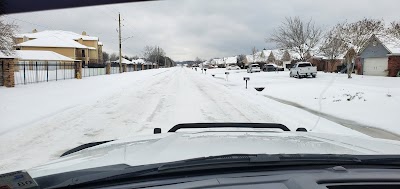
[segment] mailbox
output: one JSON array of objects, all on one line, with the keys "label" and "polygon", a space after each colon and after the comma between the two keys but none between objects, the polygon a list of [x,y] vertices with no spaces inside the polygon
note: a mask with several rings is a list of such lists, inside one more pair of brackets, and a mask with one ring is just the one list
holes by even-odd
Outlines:
[{"label": "mailbox", "polygon": [[229,72],[225,72],[226,75],[229,75]]},{"label": "mailbox", "polygon": [[250,77],[244,77],[242,78],[246,81],[250,80]]}]

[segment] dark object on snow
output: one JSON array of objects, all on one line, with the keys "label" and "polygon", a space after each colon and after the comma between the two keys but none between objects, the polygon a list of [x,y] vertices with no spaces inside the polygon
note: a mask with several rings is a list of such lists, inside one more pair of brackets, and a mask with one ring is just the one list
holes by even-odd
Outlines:
[{"label": "dark object on snow", "polygon": [[304,128],[300,127],[295,130],[298,132],[306,132],[308,131]]},{"label": "dark object on snow", "polygon": [[63,153],[60,157],[61,157],[77,152],[82,150],[85,149],[95,146],[99,145],[113,141],[115,140],[109,140],[107,141],[95,142],[84,144],[69,150]]},{"label": "dark object on snow", "polygon": [[255,87],[255,89],[259,92],[263,91],[265,88],[266,87]]},{"label": "dark object on snow", "polygon": [[213,77],[215,77],[215,74],[212,74]]},{"label": "dark object on snow", "polygon": [[154,128],[154,129],[153,133],[156,134],[160,134],[161,132],[161,128]]}]

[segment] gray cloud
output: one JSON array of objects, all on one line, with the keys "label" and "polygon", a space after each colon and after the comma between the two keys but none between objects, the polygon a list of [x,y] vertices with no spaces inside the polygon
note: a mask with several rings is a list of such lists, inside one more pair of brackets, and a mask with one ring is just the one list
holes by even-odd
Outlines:
[{"label": "gray cloud", "polygon": [[274,47],[274,44],[267,44],[264,40],[285,17],[292,16],[299,16],[304,19],[313,19],[324,28],[328,28],[338,22],[345,21],[354,21],[365,17],[383,19],[388,22],[399,19],[397,12],[400,2],[396,0],[367,1],[363,0],[338,0],[334,1],[296,0],[283,0],[275,1],[253,0],[242,1],[236,0],[229,1],[217,0],[170,0],[164,1],[133,3],[90,7],[9,15],[6,19],[15,22],[20,25],[20,32],[29,32],[35,28],[39,30],[56,29],[73,31],[78,33],[85,31],[90,35],[98,36],[105,44],[104,49],[109,52],[114,52],[118,51],[117,15],[119,11],[122,15],[124,26],[122,30],[124,37],[134,36],[123,43],[123,53],[129,55],[141,55],[143,47],[147,45],[158,45],[163,48],[169,56],[176,60],[193,59],[197,56],[203,58],[230,56],[244,53],[248,54],[253,46],[259,49]]}]

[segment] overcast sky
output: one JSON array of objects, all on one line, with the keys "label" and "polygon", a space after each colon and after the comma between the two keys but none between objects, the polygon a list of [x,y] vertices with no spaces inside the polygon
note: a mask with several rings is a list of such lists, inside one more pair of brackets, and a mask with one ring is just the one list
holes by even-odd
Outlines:
[{"label": "overcast sky", "polygon": [[130,56],[136,55],[141,56],[144,45],[158,45],[163,48],[170,57],[176,61],[189,60],[199,56],[204,59],[250,53],[253,46],[259,49],[267,48],[274,48],[274,44],[265,43],[265,40],[284,19],[289,16],[298,16],[305,20],[312,18],[318,24],[324,28],[328,28],[339,22],[346,21],[355,21],[364,17],[371,18],[383,19],[387,22],[400,19],[399,7],[400,1],[396,0],[316,0],[282,0],[276,1],[252,0],[167,0],[163,1],[132,3],[59,10],[8,15],[7,20],[13,21],[20,26],[20,33],[30,32],[34,29],[40,30],[52,29],[72,31],[78,33],[86,31],[88,35],[97,36],[104,44],[104,50],[111,53],[118,51],[118,34],[116,30],[118,26],[118,12],[120,12],[123,19],[123,38],[132,37],[123,42],[123,54]]}]

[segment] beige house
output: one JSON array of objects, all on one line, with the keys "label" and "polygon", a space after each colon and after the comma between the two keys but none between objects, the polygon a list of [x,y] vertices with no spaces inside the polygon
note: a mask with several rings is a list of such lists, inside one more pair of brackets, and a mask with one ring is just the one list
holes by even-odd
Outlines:
[{"label": "beige house", "polygon": [[17,50],[32,50],[51,51],[55,52],[72,59],[82,61],[82,64],[86,65],[90,64],[103,63],[102,56],[102,44],[97,37],[87,35],[86,32],[82,32],[82,34],[78,34],[73,32],[68,31],[54,30],[46,30],[40,32],[35,29],[30,33],[17,34],[15,37],[16,43],[15,47]]}]

